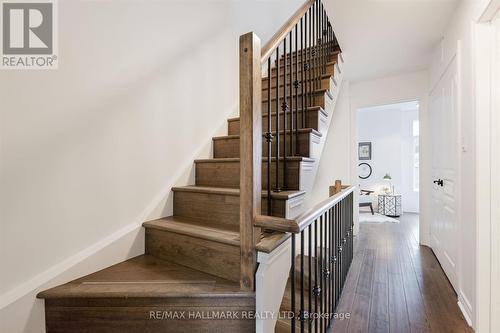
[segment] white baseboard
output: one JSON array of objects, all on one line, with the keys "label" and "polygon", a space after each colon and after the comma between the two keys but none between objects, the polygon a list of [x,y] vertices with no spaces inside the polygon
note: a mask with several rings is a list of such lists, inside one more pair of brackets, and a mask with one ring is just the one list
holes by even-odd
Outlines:
[{"label": "white baseboard", "polygon": [[466,296],[460,291],[458,298],[458,305],[468,325],[472,327],[473,326],[472,319],[472,307]]}]

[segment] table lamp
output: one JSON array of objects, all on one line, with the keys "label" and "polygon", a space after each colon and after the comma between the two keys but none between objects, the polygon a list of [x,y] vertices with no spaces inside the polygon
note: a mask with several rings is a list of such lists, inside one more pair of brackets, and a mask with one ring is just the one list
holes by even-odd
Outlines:
[{"label": "table lamp", "polygon": [[392,185],[392,178],[389,173],[386,173],[384,177],[383,178],[384,180],[389,182],[390,183],[391,191],[392,189],[392,194],[394,194],[394,185]]}]

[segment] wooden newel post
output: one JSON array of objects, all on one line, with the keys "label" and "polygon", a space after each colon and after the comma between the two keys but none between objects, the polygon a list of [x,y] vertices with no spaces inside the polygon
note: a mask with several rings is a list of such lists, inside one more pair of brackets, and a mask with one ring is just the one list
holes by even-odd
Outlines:
[{"label": "wooden newel post", "polygon": [[329,195],[332,196],[342,191],[342,184],[341,180],[336,180],[334,186],[330,186],[329,191]]},{"label": "wooden newel post", "polygon": [[261,81],[261,41],[254,33],[250,32],[240,37],[240,157],[240,232],[241,264],[240,285],[242,290],[254,290],[255,274],[257,264],[255,246],[260,238],[260,229],[254,227],[254,221],[256,216],[261,214],[262,140]]}]

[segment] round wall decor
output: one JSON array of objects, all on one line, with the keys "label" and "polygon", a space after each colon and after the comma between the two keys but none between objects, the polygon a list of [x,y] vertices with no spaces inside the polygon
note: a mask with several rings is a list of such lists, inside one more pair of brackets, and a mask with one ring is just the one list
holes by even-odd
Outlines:
[{"label": "round wall decor", "polygon": [[364,162],[358,165],[358,172],[359,178],[364,179],[366,179],[370,177],[372,173],[372,168],[368,163]]}]

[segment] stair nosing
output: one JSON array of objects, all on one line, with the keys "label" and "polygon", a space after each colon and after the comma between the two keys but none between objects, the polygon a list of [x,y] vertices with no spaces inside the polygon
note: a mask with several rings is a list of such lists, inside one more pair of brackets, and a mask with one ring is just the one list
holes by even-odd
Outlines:
[{"label": "stair nosing", "polygon": [[[322,133],[312,128],[305,128],[303,129],[299,129],[298,132],[301,133],[310,133],[319,137],[322,137]],[[212,140],[218,140],[233,139],[237,139],[241,136],[238,134],[232,134],[234,135],[219,136],[213,137]],[[284,133],[283,129],[282,131],[281,129],[280,134]],[[289,132],[292,130],[286,130]],[[273,133],[275,133],[275,131],[270,132]]]},{"label": "stair nosing", "polygon": [[[225,163],[240,162],[240,158],[209,158],[207,159],[198,159],[194,160],[194,163]],[[308,157],[296,156],[289,156],[291,157],[287,157],[287,161],[291,161],[296,162],[294,161],[309,163],[313,163],[317,160],[316,159]],[[262,160],[263,162],[267,162],[267,157],[263,157]],[[282,161],[285,159],[282,157],[280,157],[280,161]],[[277,159],[273,156],[272,161],[274,161]]]},{"label": "stair nosing", "polygon": [[[205,193],[214,194],[224,195],[239,196],[240,192],[240,188],[215,187],[203,186],[191,185],[186,186],[178,187],[173,187],[171,191],[178,192]],[[271,197],[277,199],[286,200],[294,198],[305,194],[307,191],[295,190],[291,190],[293,191],[272,192]],[[267,197],[267,192],[262,190],[262,197]]]},{"label": "stair nosing", "polygon": [[[234,237],[239,238],[239,232],[232,231],[220,228],[205,226],[198,224],[196,220],[192,219],[192,223],[180,221],[169,221],[168,218],[177,218],[174,216],[162,218],[145,222],[142,224],[144,228],[148,229],[154,229],[162,231],[166,231],[174,233],[207,240],[213,241],[225,244],[239,247],[241,242],[234,240],[229,240],[225,238],[221,237],[216,237],[206,232],[209,228],[211,232],[229,234]],[[176,224],[183,224],[190,227],[190,232],[182,230],[177,229],[168,222],[172,222]],[[159,225],[160,221],[164,223],[164,225]],[[186,221],[190,219],[185,218]]]},{"label": "stair nosing", "polygon": [[[322,79],[326,79],[330,78],[334,76],[334,74],[331,74],[327,73],[325,74],[321,74],[319,77]],[[262,85],[263,90],[267,90],[267,85]],[[262,80],[268,80],[268,76],[264,76],[266,77],[262,77]],[[274,80],[277,78],[274,76],[271,78]],[[284,74],[280,74],[280,78],[282,76],[284,76]],[[274,89],[276,87],[271,87],[271,89]]]},{"label": "stair nosing", "polygon": [[204,297],[209,298],[228,298],[251,297],[255,297],[255,294],[251,292],[241,292],[236,291],[227,293],[219,292],[214,293],[210,292],[182,293],[174,292],[150,294],[145,293],[142,295],[138,293],[131,295],[126,294],[125,292],[121,293],[117,292],[108,294],[97,293],[88,293],[82,292],[69,295],[51,295],[50,290],[46,291],[43,291],[37,294],[35,298],[42,299],[50,299],[54,300],[61,299],[86,299],[90,298],[101,299],[142,299],[146,298],[150,299],[175,298],[200,298]]},{"label": "stair nosing", "polygon": [[[330,61],[326,62],[326,66],[330,66],[333,65],[339,61],[336,60],[332,60],[334,61]],[[283,67],[284,67],[283,61],[280,58],[280,68]],[[318,60],[322,58],[320,57],[314,57],[312,58],[313,62],[315,61],[313,60]],[[274,66],[271,68],[274,70],[276,70],[276,62],[274,62]],[[301,60],[297,62],[300,63],[302,63],[302,60]],[[287,66],[289,69],[289,65],[287,61]],[[310,61],[312,59],[307,59]],[[295,62],[292,63],[295,64]],[[282,59],[284,59],[283,57]],[[293,65],[292,67],[294,67]],[[288,71],[287,72],[288,74]]]},{"label": "stair nosing", "polygon": [[[327,88],[322,88],[320,89],[316,89],[309,92],[304,92],[304,95],[313,94],[315,95],[320,94],[327,94],[330,99],[334,98],[333,97],[331,94],[329,89]],[[269,100],[264,100],[262,97],[262,103],[264,103],[268,101]],[[303,95],[301,91],[297,96],[301,96]],[[276,100],[276,96],[274,97],[272,97],[271,100]],[[280,96],[280,100],[281,99],[284,97]]]},{"label": "stair nosing", "polygon": [[[310,107],[306,108],[306,112],[315,111],[317,110],[325,116],[326,116],[327,118],[328,114],[324,109],[323,107],[319,106],[313,106],[315,107]],[[240,119],[240,117],[233,117],[227,119],[227,122],[232,122],[239,121]],[[264,112],[262,116],[267,118],[268,116],[267,112]],[[271,111],[271,116],[275,116],[276,114],[276,112],[274,110],[272,113]],[[280,115],[284,113],[283,111],[280,111]],[[292,111],[289,111],[286,113],[290,113]]]}]

